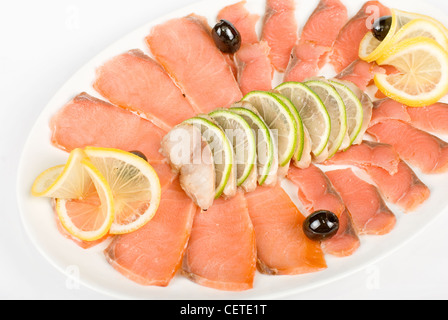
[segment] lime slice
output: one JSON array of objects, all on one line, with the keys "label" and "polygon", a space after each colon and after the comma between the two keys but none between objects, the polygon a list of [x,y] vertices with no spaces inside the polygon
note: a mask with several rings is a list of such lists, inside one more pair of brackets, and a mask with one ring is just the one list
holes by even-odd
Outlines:
[{"label": "lime slice", "polygon": [[251,103],[257,110],[274,135],[274,140],[278,142],[278,154],[279,166],[282,167],[286,166],[291,161],[297,146],[297,126],[294,117],[289,109],[277,95],[269,92],[257,91],[252,91],[242,99]]},{"label": "lime slice", "polygon": [[333,86],[324,81],[318,80],[312,80],[305,83],[311,89],[320,97],[327,110],[331,120],[331,128],[330,137],[328,141],[328,158],[331,158],[340,148],[347,133],[347,121],[346,108],[344,102],[341,97]]},{"label": "lime slice", "polygon": [[271,170],[271,166],[273,165],[274,151],[274,144],[269,129],[261,117],[260,117],[253,111],[243,107],[233,107],[229,110],[244,118],[244,119],[255,133],[257,158],[258,184],[262,186],[268,177]]},{"label": "lime slice", "polygon": [[304,149],[304,128],[302,120],[298,111],[294,104],[287,98],[281,94],[279,93],[273,92],[278,98],[282,100],[284,104],[288,107],[294,118],[296,122],[297,130],[297,144],[296,149],[293,156],[293,160],[295,161],[299,161],[301,160]]},{"label": "lime slice", "polygon": [[363,125],[363,121],[364,115],[362,103],[356,95],[348,86],[343,83],[336,80],[330,80],[330,82],[337,91],[343,100],[346,107],[347,121],[347,131],[350,138],[350,146],[352,145],[359,135],[361,131]]},{"label": "lime slice", "polygon": [[228,110],[215,110],[208,115],[222,128],[232,144],[234,152],[237,171],[237,185],[240,186],[246,181],[253,169],[256,162],[256,142],[254,134],[248,123],[239,115]]},{"label": "lime slice", "polygon": [[231,174],[233,166],[233,149],[228,139],[223,131],[216,125],[210,121],[201,117],[195,117],[185,121],[185,123],[192,124],[201,130],[202,135],[209,144],[213,154],[216,176],[215,198],[219,198],[223,193]]},{"label": "lime slice", "polygon": [[330,136],[331,128],[331,122],[330,117],[323,103],[317,94],[304,84],[297,82],[286,82],[277,87],[276,90],[289,99],[295,106],[299,113],[304,125],[308,132],[311,140],[312,148],[311,147],[312,152],[316,157],[322,154],[326,148]]}]

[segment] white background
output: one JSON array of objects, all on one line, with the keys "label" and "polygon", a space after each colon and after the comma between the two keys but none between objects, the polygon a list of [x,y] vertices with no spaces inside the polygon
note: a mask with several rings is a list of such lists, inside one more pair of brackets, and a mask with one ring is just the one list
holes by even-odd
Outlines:
[{"label": "white background", "polygon": [[[36,250],[23,229],[19,214],[15,192],[17,168],[22,149],[33,124],[42,110],[57,91],[73,74],[93,57],[115,41],[148,22],[179,8],[197,2],[193,0],[128,0],[124,1],[106,0],[19,0],[15,1],[1,1],[0,6],[0,228],[0,299],[111,299],[81,285],[77,287],[49,264]],[[444,215],[434,222],[421,234],[391,256],[352,275],[325,286],[287,299],[448,299],[448,215]],[[447,13],[448,3],[444,0],[426,0]]]}]

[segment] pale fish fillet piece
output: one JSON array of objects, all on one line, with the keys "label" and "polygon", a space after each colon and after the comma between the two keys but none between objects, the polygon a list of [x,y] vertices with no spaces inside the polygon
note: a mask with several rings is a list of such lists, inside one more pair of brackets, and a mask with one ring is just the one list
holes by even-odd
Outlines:
[{"label": "pale fish fillet piece", "polygon": [[212,205],[215,197],[215,184],[216,176],[213,155],[210,147],[206,140],[202,137],[200,130],[193,125],[184,123],[177,126],[168,133],[163,139],[161,145],[163,153],[169,161],[173,169],[180,174],[180,184],[182,188],[197,206],[205,210],[209,209]]}]

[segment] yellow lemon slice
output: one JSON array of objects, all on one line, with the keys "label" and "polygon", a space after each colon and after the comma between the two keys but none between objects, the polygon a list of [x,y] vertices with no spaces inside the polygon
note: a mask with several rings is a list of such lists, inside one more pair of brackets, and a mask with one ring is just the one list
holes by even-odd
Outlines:
[{"label": "yellow lemon slice", "polygon": [[80,163],[80,168],[86,176],[90,177],[90,182],[86,183],[83,196],[79,199],[56,199],[56,203],[55,210],[63,227],[73,236],[84,241],[94,241],[102,238],[107,234],[114,220],[114,201],[112,193],[106,180],[102,174],[98,171],[88,159],[82,159]]},{"label": "yellow lemon slice", "polygon": [[159,206],[161,194],[161,187],[157,174],[148,162],[138,156],[131,153],[116,149],[111,149],[91,147],[86,147],[84,151],[92,163],[105,178],[110,187],[113,196],[115,207],[115,218],[110,228],[109,234],[123,234],[132,232],[142,227],[153,218]]},{"label": "yellow lemon slice", "polygon": [[375,38],[372,32],[367,32],[360,44],[359,53],[359,57],[363,60],[369,62],[373,62],[382,55],[382,53],[390,47],[391,41],[395,34],[402,26],[402,20],[397,16],[397,12],[393,9],[391,9],[392,23],[389,32],[383,42]]},{"label": "yellow lemon slice", "polygon": [[65,165],[56,166],[45,171],[38,176],[34,182],[31,190],[33,195],[39,197],[45,197],[67,199],[82,198],[91,179],[86,173],[85,168],[81,165],[81,161],[86,158],[86,156],[82,149],[74,149],[70,154],[69,158]]},{"label": "yellow lemon slice", "polygon": [[376,62],[381,65],[393,65],[398,71],[398,73],[389,75],[383,74],[376,74],[374,79],[376,85],[382,93],[389,97],[406,105],[414,107],[420,107],[429,105],[438,101],[448,93],[448,53],[434,40],[423,37],[418,37],[402,41],[387,52]]},{"label": "yellow lemon slice", "polygon": [[448,39],[444,32],[437,24],[430,20],[424,19],[415,19],[408,23],[397,32],[394,36],[391,41],[391,46],[395,45],[405,40],[418,37],[424,37],[429,38],[434,40],[438,43],[446,50],[448,50]]},{"label": "yellow lemon slice", "polygon": [[398,20],[398,24],[399,24],[403,26],[408,23],[412,21],[412,20],[421,19],[429,21],[437,26],[445,35],[448,39],[448,29],[439,21],[429,16],[416,13],[407,12],[402,10],[394,9],[396,15]]}]

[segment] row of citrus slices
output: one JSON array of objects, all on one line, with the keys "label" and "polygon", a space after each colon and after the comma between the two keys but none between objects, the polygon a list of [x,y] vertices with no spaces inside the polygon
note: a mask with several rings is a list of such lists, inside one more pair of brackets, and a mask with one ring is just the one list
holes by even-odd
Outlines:
[{"label": "row of citrus slices", "polygon": [[[337,152],[349,148],[361,134],[364,116],[363,107],[359,98],[343,81],[316,78],[303,83],[293,82],[283,83],[272,91],[252,91],[239,102],[227,109],[216,110],[207,115],[201,115],[187,120],[171,131],[162,142],[162,150],[174,169],[182,174],[182,166],[192,166],[187,170],[188,176],[181,180],[182,186],[199,207],[205,210],[212,204],[213,200],[223,195],[229,197],[237,187],[243,187],[247,192],[259,185],[271,185],[275,183],[279,172],[288,166],[291,161],[298,167],[308,167],[312,158],[322,163]],[[214,163],[214,173],[208,176],[215,179],[214,192],[210,197],[205,196],[204,174],[208,174],[202,166],[195,171],[188,155],[185,163],[177,159],[179,147],[173,142],[177,137],[189,135],[186,125],[195,126],[200,132],[204,141],[209,144]],[[185,129],[184,134],[175,131]],[[179,140],[178,144],[189,144]]]},{"label": "row of citrus slices", "polygon": [[391,16],[392,20],[388,34],[382,41],[376,39],[372,32],[368,32],[360,44],[359,57],[368,62],[375,62],[381,65],[392,65],[398,72],[390,74],[376,74],[375,79],[375,84],[382,93],[390,98],[412,107],[422,107],[430,105],[438,101],[448,93],[448,29],[441,23],[433,18],[423,15],[401,11],[396,9],[391,9]]},{"label": "row of citrus slices", "polygon": [[161,195],[160,183],[156,173],[146,160],[132,153],[114,149],[87,147],[83,149],[73,149],[65,165],[55,166],[45,171],[37,177],[32,187],[32,195],[39,197],[46,197],[55,199],[55,207],[59,220],[65,229],[73,236],[84,241],[94,241],[100,239],[108,234],[123,234],[135,231],[151,220],[158,208]]}]

